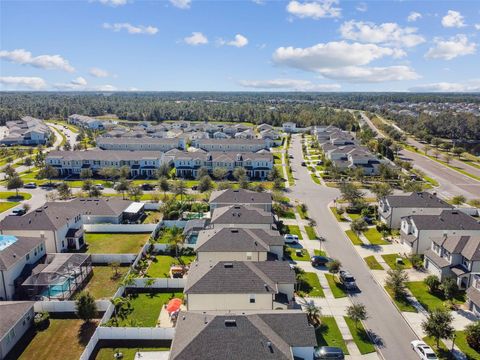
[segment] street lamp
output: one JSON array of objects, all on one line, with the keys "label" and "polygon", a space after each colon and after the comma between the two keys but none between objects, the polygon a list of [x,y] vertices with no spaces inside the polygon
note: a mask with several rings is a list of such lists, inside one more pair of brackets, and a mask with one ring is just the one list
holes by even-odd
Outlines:
[{"label": "street lamp", "polygon": [[452,343],[451,352],[453,352],[455,344],[456,334],[455,332],[452,337]]}]

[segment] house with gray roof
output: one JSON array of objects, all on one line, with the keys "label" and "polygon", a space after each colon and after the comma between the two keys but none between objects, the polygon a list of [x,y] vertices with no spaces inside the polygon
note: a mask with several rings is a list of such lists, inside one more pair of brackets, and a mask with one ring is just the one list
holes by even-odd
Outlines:
[{"label": "house with gray roof", "polygon": [[467,289],[473,282],[473,276],[480,273],[480,235],[474,236],[465,235],[461,236],[446,236],[432,238],[431,248],[425,251],[424,266],[431,273],[438,276],[440,280],[450,277],[455,278],[460,289]]},{"label": "house with gray roof", "polygon": [[17,286],[16,280],[20,277],[26,266],[34,264],[46,254],[46,250],[45,239],[40,237],[37,233],[37,237],[16,236],[10,235],[0,235],[0,301],[9,300],[13,299],[16,292]]},{"label": "house with gray roof", "polygon": [[215,228],[213,229],[203,230],[199,232],[196,247],[197,261],[265,261],[271,259],[282,259],[283,255],[283,247],[285,243],[284,239],[278,231],[258,229],[234,228]]},{"label": "house with gray roof", "polygon": [[160,151],[165,152],[174,149],[186,149],[186,143],[185,139],[181,137],[175,138],[144,137],[139,138],[135,137],[120,137],[122,138],[100,136],[96,138],[96,144],[98,148],[105,150],[151,151]]},{"label": "house with gray roof", "polygon": [[191,146],[204,150],[208,152],[256,152],[263,149],[268,149],[270,146],[270,142],[266,139],[243,139],[239,138],[225,139],[220,139],[199,139],[191,141]]},{"label": "house with gray roof", "polygon": [[83,115],[75,114],[68,116],[68,123],[87,129],[96,130],[101,130],[105,129],[104,121],[98,119]]},{"label": "house with gray roof", "polygon": [[406,248],[407,252],[414,254],[422,254],[431,247],[432,238],[456,236],[475,236],[480,235],[480,225],[479,220],[455,209],[453,210],[444,210],[438,215],[412,215],[401,218],[400,239]]},{"label": "house with gray roof", "polygon": [[169,360],[209,359],[252,360],[274,360],[313,359],[314,348],[317,344],[314,327],[309,325],[305,312],[290,310],[289,311],[275,312],[236,313],[208,312],[180,312],[177,320],[175,336],[172,343]]},{"label": "house with gray roof", "polygon": [[7,121],[5,125],[7,129],[7,135],[0,140],[0,144],[7,145],[37,145],[41,144],[43,145],[47,143],[52,134],[52,133],[48,126],[41,120],[29,116],[25,116],[18,120]]},{"label": "house with gray roof", "polygon": [[33,325],[34,313],[34,302],[26,301],[1,301],[0,306],[0,359],[5,359],[8,354],[22,337],[31,327]]},{"label": "house with gray roof", "polygon": [[270,212],[272,209],[272,197],[271,193],[265,192],[258,192],[242,189],[227,189],[225,190],[220,190],[212,191],[209,201],[211,211],[216,208],[235,205],[248,206],[259,208],[265,211]]},{"label": "house with gray roof", "polygon": [[228,227],[269,230],[274,228],[275,220],[272,213],[259,208],[239,205],[233,205],[215,208],[212,213],[210,227],[217,229]]},{"label": "house with gray roof", "polygon": [[475,274],[472,279],[472,283],[470,287],[466,290],[468,308],[478,317],[480,317],[480,274]]},{"label": "house with gray roof", "polygon": [[439,215],[444,210],[453,209],[453,206],[439,198],[434,194],[426,192],[413,192],[408,194],[394,195],[390,195],[380,199],[378,207],[378,213],[381,221],[389,227],[393,229],[399,229],[401,224],[401,218],[411,215]]},{"label": "house with gray roof", "polygon": [[293,298],[296,279],[295,272],[286,261],[233,261],[229,262],[223,261],[217,262],[200,261],[192,263],[188,272],[184,292],[186,299],[187,309],[203,311],[216,310],[263,310],[286,309],[293,305]]}]

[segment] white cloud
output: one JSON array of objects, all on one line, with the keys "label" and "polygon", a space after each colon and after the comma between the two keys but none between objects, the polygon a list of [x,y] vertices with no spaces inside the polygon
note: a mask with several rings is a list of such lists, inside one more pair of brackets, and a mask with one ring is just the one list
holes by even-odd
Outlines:
[{"label": "white cloud", "polygon": [[208,39],[205,35],[200,32],[192,32],[192,35],[188,37],[185,37],[184,40],[186,44],[195,46],[198,45],[203,45],[208,43]]},{"label": "white cloud", "polygon": [[386,56],[401,57],[406,54],[401,50],[388,48],[372,44],[348,43],[344,41],[336,42],[320,43],[311,47],[305,48],[283,47],[277,48],[273,55],[273,61],[278,64],[284,65],[308,71],[319,71],[326,68],[337,68],[349,66],[355,66],[366,65],[372,61]]},{"label": "white cloud", "polygon": [[69,72],[74,72],[75,70],[69,63],[66,59],[59,55],[41,55],[34,57],[31,52],[27,51],[23,49],[16,49],[12,51],[0,51],[0,58],[10,61],[14,63],[25,65],[30,65],[39,68],[46,69],[50,69],[61,70]]},{"label": "white cloud", "polygon": [[445,27],[454,27],[458,28],[466,26],[464,22],[464,18],[461,14],[460,12],[452,10],[448,10],[447,15],[445,15],[442,19],[442,25]]},{"label": "white cloud", "polygon": [[127,4],[128,0],[98,0],[101,4],[106,5],[112,6],[113,7],[122,6],[126,4]]},{"label": "white cloud", "polygon": [[82,86],[86,86],[87,84],[87,80],[86,82],[85,78],[81,77],[77,77],[77,78],[72,80],[71,82],[73,85]]},{"label": "white cloud", "polygon": [[118,90],[115,86],[108,84],[104,84],[106,85],[101,85],[95,86],[91,89],[93,90],[98,91],[116,91]]},{"label": "white cloud", "polygon": [[480,79],[476,79],[468,81],[462,83],[458,83],[442,82],[426,84],[416,86],[409,89],[409,91],[428,92],[480,92]]},{"label": "white cloud", "polygon": [[341,8],[337,7],[339,0],[321,0],[301,2],[293,0],[288,3],[287,7],[287,11],[291,14],[300,18],[311,18],[315,19],[326,18],[336,18],[341,16]]},{"label": "white cloud", "polygon": [[383,23],[379,25],[370,22],[366,22],[351,20],[351,21],[344,22],[340,28],[340,32],[343,38],[356,41],[372,43],[381,43],[387,45],[403,47],[414,47],[426,41],[421,35],[417,34],[417,29],[412,27],[401,28],[397,23]]},{"label": "white cloud", "polygon": [[251,1],[258,5],[264,5],[266,1],[267,0],[253,0]]},{"label": "white cloud", "polygon": [[321,75],[327,78],[337,80],[341,80],[354,83],[375,83],[391,81],[398,81],[418,79],[420,77],[414,70],[407,66],[400,66],[376,67],[367,67],[349,66],[340,68],[322,69],[319,71]]},{"label": "white cloud", "polygon": [[158,28],[151,26],[138,25],[136,26],[132,25],[129,23],[116,23],[112,24],[108,23],[104,23],[103,28],[111,30],[115,32],[118,32],[122,30],[126,30],[129,34],[142,34],[153,35],[157,33],[158,32]]},{"label": "white cloud", "polygon": [[422,18],[422,14],[418,12],[412,11],[407,18],[407,21],[410,22],[414,22]]},{"label": "white cloud", "polygon": [[315,84],[308,80],[288,79],[273,79],[271,80],[243,80],[239,81],[239,84],[244,87],[258,89],[292,90],[297,91],[335,91],[340,90],[341,86],[338,84]]},{"label": "white cloud", "polygon": [[476,30],[480,30],[480,23],[476,24],[474,26]]},{"label": "white cloud", "polygon": [[46,87],[46,83],[43,78],[37,77],[23,77],[8,76],[4,77],[0,77],[0,84],[6,85],[7,88],[26,89],[32,89],[37,90],[42,89]]},{"label": "white cloud", "polygon": [[94,67],[89,70],[89,73],[90,75],[98,78],[102,78],[110,76],[109,72],[105,70],[98,68]]},{"label": "white cloud", "polygon": [[70,83],[58,83],[54,84],[54,88],[62,90],[86,90],[87,82],[83,77],[78,77],[68,82]]},{"label": "white cloud", "polygon": [[191,0],[169,0],[172,5],[178,8],[183,9],[189,9],[191,5]]},{"label": "white cloud", "polygon": [[240,48],[246,46],[248,43],[248,39],[244,36],[240,34],[236,34],[233,40],[229,41],[221,38],[217,40],[218,45],[225,45],[232,46]]},{"label": "white cloud", "polygon": [[435,46],[430,48],[425,55],[425,58],[430,59],[439,59],[450,60],[460,56],[470,55],[475,53],[477,44],[468,41],[467,35],[462,34],[458,34],[458,35],[445,39],[438,37],[434,39]]},{"label": "white cloud", "polygon": [[361,2],[356,6],[356,10],[360,12],[366,12],[368,10],[368,6],[367,3],[363,2]]}]

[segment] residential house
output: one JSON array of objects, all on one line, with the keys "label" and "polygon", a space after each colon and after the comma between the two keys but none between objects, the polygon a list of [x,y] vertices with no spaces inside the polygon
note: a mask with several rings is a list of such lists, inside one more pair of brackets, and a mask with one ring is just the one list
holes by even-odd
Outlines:
[{"label": "residential house", "polygon": [[271,125],[267,124],[263,123],[265,124],[261,124],[257,126],[257,130],[260,132],[265,131],[270,131],[274,130],[274,127]]},{"label": "residential house", "polygon": [[435,195],[427,192],[413,192],[413,193],[402,195],[393,195],[387,196],[379,200],[378,213],[381,221],[394,230],[400,228],[402,218],[411,215],[439,215],[444,210],[448,210],[453,208],[453,206],[442,200]]},{"label": "residential house", "polygon": [[210,208],[212,212],[215,208],[234,205],[249,206],[259,208],[267,212],[272,212],[272,197],[271,193],[263,192],[255,192],[250,190],[240,189],[227,189],[225,190],[220,190],[212,191],[209,200]]},{"label": "residential house", "polygon": [[213,359],[248,360],[291,360],[296,359],[313,360],[314,349],[317,345],[314,328],[308,323],[306,314],[297,310],[286,311],[245,313],[233,312],[227,314],[194,312],[179,312],[175,335],[171,347],[169,360]]},{"label": "residential house", "polygon": [[239,139],[204,139],[192,140],[191,146],[204,150],[208,152],[240,152],[244,153],[251,152],[256,152],[263,149],[268,149],[270,146],[270,142],[263,139]]},{"label": "residential house", "polygon": [[293,298],[296,279],[295,272],[286,261],[250,261],[214,262],[200,261],[192,263],[188,272],[184,292],[188,311],[208,311],[215,310],[222,311],[287,309],[293,305]]},{"label": "residential house", "polygon": [[455,278],[460,289],[467,289],[473,282],[473,276],[480,273],[480,235],[474,236],[449,236],[445,236],[432,238],[431,249],[425,250],[424,267],[433,274],[438,276],[440,280],[450,277]]},{"label": "residential house", "polygon": [[27,116],[25,116],[19,120],[7,121],[5,125],[7,129],[7,134],[4,138],[0,140],[0,144],[5,145],[43,145],[47,143],[52,134],[51,130],[49,128],[42,120]]},{"label": "residential house", "polygon": [[129,138],[124,137],[120,138],[105,137],[101,136],[96,139],[97,147],[104,150],[119,150],[150,151],[160,151],[165,152],[174,149],[179,149],[186,150],[186,142],[184,138],[159,138],[149,137],[135,138],[137,137]]},{"label": "residential house", "polygon": [[45,239],[40,237],[28,237],[8,235],[0,235],[0,301],[13,300],[16,289],[15,282],[21,274],[26,266],[34,264],[42,257],[46,254]]},{"label": "residential house", "polygon": [[6,359],[8,354],[22,337],[31,327],[33,325],[34,313],[34,302],[28,301],[1,301],[0,306],[0,360]]},{"label": "residential house", "polygon": [[169,164],[172,160],[172,158],[164,155],[164,153],[156,151],[136,151],[114,150],[89,150],[87,151],[51,151],[46,157],[45,162],[58,170],[60,176],[80,175],[81,171],[85,169],[91,169],[93,174],[97,174],[101,169],[108,168],[114,168],[119,169],[123,167],[128,167],[131,177],[151,177],[155,176],[156,170],[165,164]]},{"label": "residential house", "polygon": [[218,229],[226,227],[235,228],[260,229],[269,230],[274,228],[275,220],[272,213],[256,207],[235,205],[216,208],[213,210],[211,220],[210,227]]},{"label": "residential house", "polygon": [[197,260],[201,262],[208,261],[264,261],[269,260],[282,259],[283,255],[283,247],[285,243],[284,239],[278,231],[258,229],[230,228],[213,229],[203,230],[199,232],[196,246]]},{"label": "residential house", "polygon": [[229,135],[221,131],[217,131],[214,133],[213,134],[212,138],[215,139],[229,139],[230,137]]},{"label": "residential house", "polygon": [[282,130],[288,133],[295,133],[297,131],[296,124],[297,123],[290,122],[286,122],[282,124]]},{"label": "residential house", "polygon": [[238,132],[234,135],[235,139],[254,139],[256,138],[256,134],[254,130],[250,128],[244,131]]},{"label": "residential house", "polygon": [[467,303],[470,310],[478,317],[480,317],[480,276],[479,274],[475,274],[474,276],[473,274],[472,285],[467,289],[466,293],[467,297]]},{"label": "residential house", "polygon": [[75,114],[68,116],[68,121],[69,123],[86,129],[95,130],[102,130],[105,128],[104,123],[103,121],[87,116]]},{"label": "residential house", "polygon": [[402,243],[407,247],[409,252],[415,254],[422,254],[427,250],[431,248],[431,239],[444,236],[464,236],[462,235],[473,236],[480,235],[480,224],[478,220],[458,210],[444,210],[438,215],[412,215],[402,218],[401,222],[400,233]]}]

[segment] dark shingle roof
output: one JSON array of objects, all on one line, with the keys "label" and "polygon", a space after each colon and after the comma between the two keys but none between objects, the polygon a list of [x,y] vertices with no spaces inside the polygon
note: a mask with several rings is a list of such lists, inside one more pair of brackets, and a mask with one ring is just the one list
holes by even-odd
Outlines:
[{"label": "dark shingle roof", "polygon": [[213,224],[273,224],[274,220],[273,216],[271,212],[267,212],[258,208],[241,206],[239,205],[233,205],[224,207],[216,208],[213,211],[211,222]]},{"label": "dark shingle roof", "polygon": [[181,312],[178,318],[175,337],[173,341],[170,356],[171,360],[195,359],[266,360],[271,360],[293,359],[291,347],[312,347],[317,345],[314,328],[308,324],[306,315],[300,311],[292,312],[284,311],[275,313],[239,314],[219,314],[191,312]]},{"label": "dark shingle roof", "polygon": [[440,215],[412,215],[408,217],[414,222],[417,229],[422,230],[480,230],[480,223],[474,218],[458,210],[443,210]]},{"label": "dark shingle roof", "polygon": [[210,197],[209,203],[238,204],[272,204],[272,195],[266,192],[262,193],[241,189],[236,190],[230,189],[226,189],[228,190],[213,191]]},{"label": "dark shingle roof", "polygon": [[469,300],[470,300],[476,305],[480,307],[480,290],[476,288],[472,287],[468,288],[466,293]]},{"label": "dark shingle roof", "polygon": [[13,243],[4,249],[0,251],[0,270],[4,271],[8,269],[42,243],[44,243],[45,240],[38,237],[26,237],[16,236],[17,241]]},{"label": "dark shingle roof", "polygon": [[34,302],[26,301],[0,301],[0,339],[2,339],[7,333],[19,320],[34,304]]},{"label": "dark shingle roof", "polygon": [[288,262],[278,261],[256,262],[247,262],[235,261],[229,262],[224,261],[216,263],[210,262],[196,262],[192,264],[188,273],[186,285],[184,291],[187,294],[191,293],[206,294],[215,294],[264,293],[277,293],[276,283],[291,284],[295,284],[295,273],[290,267]]},{"label": "dark shingle roof", "polygon": [[391,195],[386,197],[391,207],[404,208],[453,208],[453,206],[447,203],[436,196],[427,192],[414,192],[408,195]]}]

